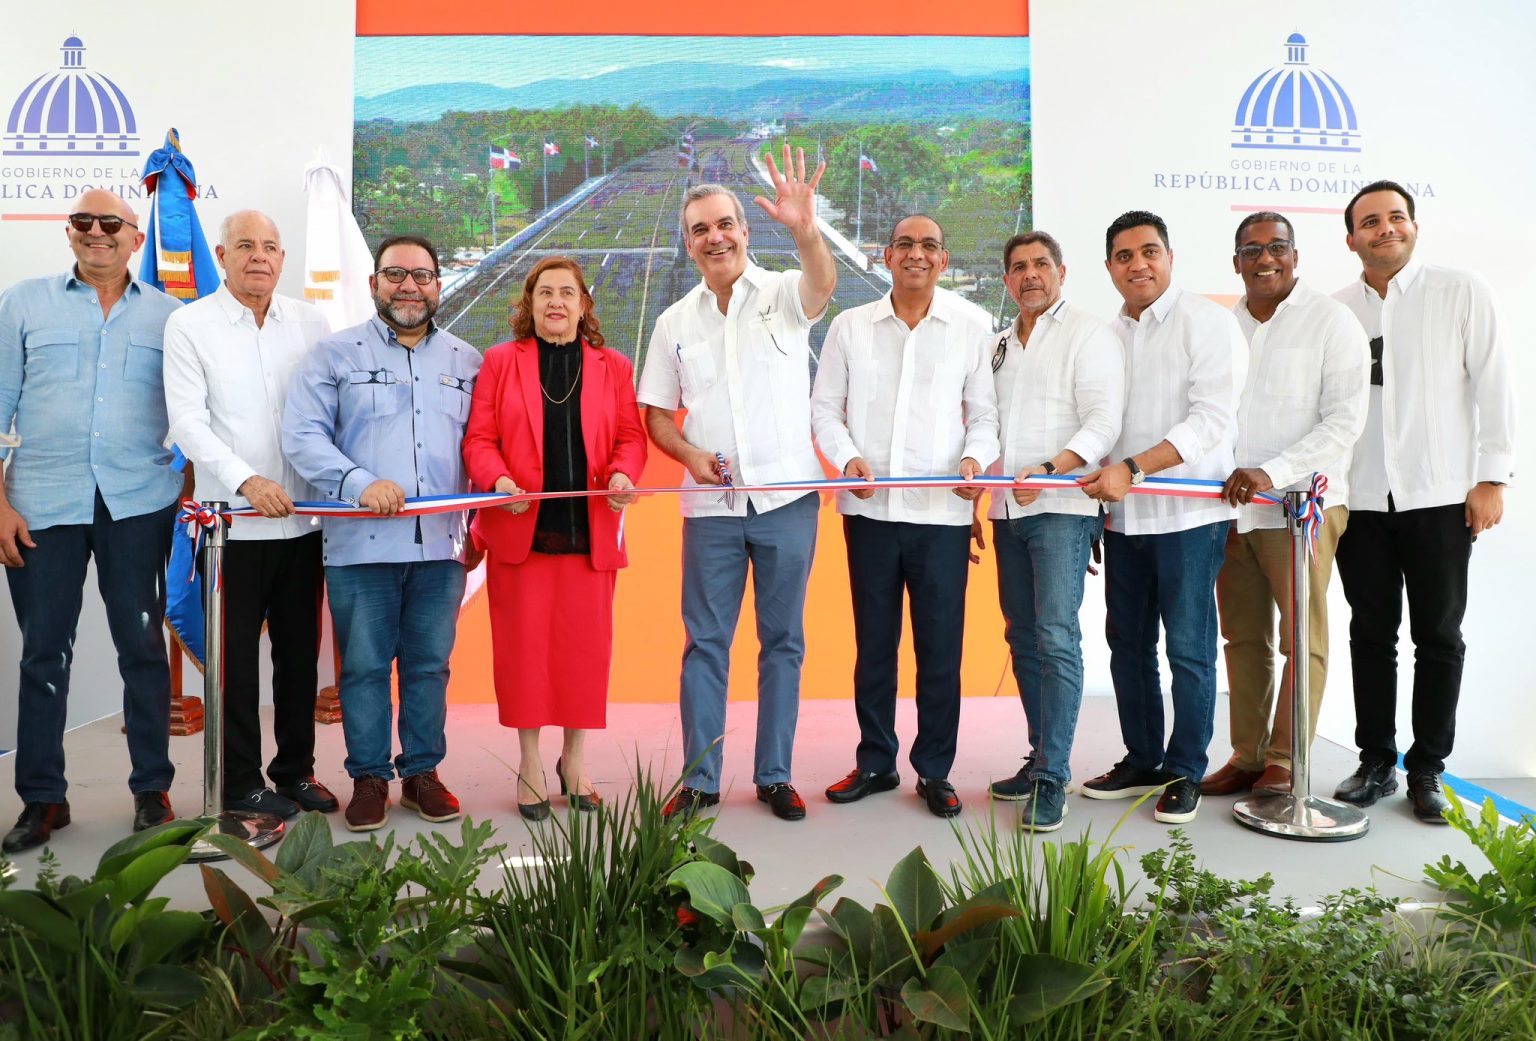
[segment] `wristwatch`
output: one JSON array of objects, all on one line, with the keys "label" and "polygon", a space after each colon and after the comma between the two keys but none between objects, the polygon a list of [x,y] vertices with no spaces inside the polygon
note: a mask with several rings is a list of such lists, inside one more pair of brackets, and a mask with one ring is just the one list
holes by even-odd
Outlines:
[{"label": "wristwatch", "polygon": [[1130,480],[1132,486],[1140,485],[1145,480],[1146,476],[1134,459],[1134,457],[1128,457],[1121,461],[1127,466],[1130,473]]},{"label": "wristwatch", "polygon": [[1041,465],[1046,475],[1054,475],[1058,472],[1057,468],[1052,461],[1048,460],[1041,464]]}]

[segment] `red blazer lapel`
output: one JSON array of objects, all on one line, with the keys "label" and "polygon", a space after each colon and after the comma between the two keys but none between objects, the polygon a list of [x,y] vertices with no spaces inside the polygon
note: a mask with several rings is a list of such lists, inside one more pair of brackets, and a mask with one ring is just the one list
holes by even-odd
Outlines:
[{"label": "red blazer lapel", "polygon": [[535,457],[542,462],[544,450],[543,439],[543,398],[541,390],[537,342],[533,337],[517,342],[516,368],[535,449]]}]

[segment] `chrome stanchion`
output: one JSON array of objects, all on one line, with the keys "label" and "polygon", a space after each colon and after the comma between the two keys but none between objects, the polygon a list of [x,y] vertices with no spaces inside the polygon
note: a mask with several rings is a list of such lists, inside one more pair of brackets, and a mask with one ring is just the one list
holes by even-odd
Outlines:
[{"label": "chrome stanchion", "polygon": [[1305,511],[1310,492],[1286,492],[1288,529],[1292,539],[1291,682],[1292,718],[1292,792],[1251,796],[1236,802],[1233,811],[1238,823],[1261,832],[1287,838],[1308,841],[1342,841],[1362,837],[1369,827],[1369,818],[1361,809],[1330,799],[1312,795],[1310,787],[1310,738],[1312,725],[1309,695],[1310,673],[1309,629],[1309,576],[1310,562]]},{"label": "chrome stanchion", "polygon": [[[222,556],[226,541],[227,503],[213,502],[204,504],[212,516],[201,550],[204,622],[204,688],[205,710],[204,800],[203,817],[214,819],[216,833],[234,837],[257,849],[269,847],[281,839],[285,822],[271,814],[224,811],[222,807],[223,777],[223,623]],[[196,861],[222,859],[229,856],[204,837],[194,843],[188,859]]]}]

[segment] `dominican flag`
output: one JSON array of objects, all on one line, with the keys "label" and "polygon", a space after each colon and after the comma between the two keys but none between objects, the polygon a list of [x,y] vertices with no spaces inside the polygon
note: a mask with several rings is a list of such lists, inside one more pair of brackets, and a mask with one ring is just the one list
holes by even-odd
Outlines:
[{"label": "dominican flag", "polygon": [[502,148],[495,146],[489,146],[489,167],[493,170],[499,169],[514,170],[519,169],[522,164],[521,159],[508,148]]},{"label": "dominican flag", "polygon": [[586,148],[600,148],[600,142],[595,138],[588,134],[585,139]]},{"label": "dominican flag", "polygon": [[859,159],[859,169],[873,173],[878,173],[878,168],[874,160],[861,152]]},{"label": "dominican flag", "polygon": [[545,139],[543,146],[543,152],[545,156],[553,156],[561,154],[558,144]]}]

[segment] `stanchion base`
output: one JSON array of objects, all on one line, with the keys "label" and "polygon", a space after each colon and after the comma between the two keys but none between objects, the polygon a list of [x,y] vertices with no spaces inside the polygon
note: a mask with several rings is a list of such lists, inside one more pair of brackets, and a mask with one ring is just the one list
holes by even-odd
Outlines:
[{"label": "stanchion base", "polygon": [[[276,843],[283,836],[285,825],[283,820],[274,815],[254,813],[225,811],[215,817],[215,830],[218,834],[235,837],[255,849],[264,849]],[[187,860],[198,861],[226,859],[229,855],[204,838],[194,842]]]},{"label": "stanchion base", "polygon": [[1369,816],[1360,809],[1337,801],[1316,796],[1301,797],[1288,793],[1252,797],[1240,800],[1233,807],[1234,816],[1239,823],[1251,829],[1280,837],[1304,841],[1346,841],[1362,837],[1369,828]]},{"label": "stanchion base", "polygon": [[18,869],[14,863],[8,860],[0,865],[0,879],[4,879],[13,877],[18,873]]}]

